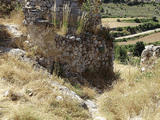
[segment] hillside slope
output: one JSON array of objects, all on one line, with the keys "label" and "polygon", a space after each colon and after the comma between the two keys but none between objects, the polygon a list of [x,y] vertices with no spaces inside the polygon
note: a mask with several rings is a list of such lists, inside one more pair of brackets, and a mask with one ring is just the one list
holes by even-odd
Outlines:
[{"label": "hillside slope", "polygon": [[106,115],[107,119],[110,120],[159,120],[160,116],[160,104],[159,106],[160,98],[160,73],[159,75],[160,69],[160,59],[155,66],[151,69],[144,73],[139,70],[138,66],[136,66],[124,65],[115,63],[115,69],[120,72],[121,77],[118,82],[114,84],[113,88],[110,89],[112,90],[107,91],[102,95],[98,98],[99,104],[101,106],[101,110],[104,115]]},{"label": "hillside slope", "polygon": [[62,81],[62,80],[54,75],[53,76],[49,76],[47,72],[40,69],[39,70],[34,68],[32,64],[29,62],[23,62],[12,56],[5,55],[1,55],[0,58],[0,119],[2,120],[6,119],[19,120],[64,120],[72,119],[77,120],[88,120],[91,118],[88,112],[81,106],[80,106],[78,102],[70,97],[64,96],[61,92],[57,87],[58,86],[52,86],[47,82],[48,80],[57,81]]}]

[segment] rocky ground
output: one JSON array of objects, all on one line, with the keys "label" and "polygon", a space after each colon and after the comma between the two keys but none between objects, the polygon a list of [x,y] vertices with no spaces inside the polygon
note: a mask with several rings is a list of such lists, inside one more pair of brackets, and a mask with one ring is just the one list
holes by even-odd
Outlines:
[{"label": "rocky ground", "polygon": [[[102,117],[99,112],[98,107],[95,100],[83,99],[73,91],[68,88],[57,81],[57,79],[61,79],[54,76],[54,80],[52,75],[51,75],[33,59],[32,59],[28,57],[26,52],[25,51],[18,48],[12,48],[12,45],[8,46],[7,46],[3,43],[5,45],[2,47],[0,47],[0,53],[1,53],[0,57],[1,63],[0,68],[4,73],[0,74],[0,108],[0,118],[3,120],[19,120],[26,119],[21,116],[22,115],[19,115],[21,111],[18,110],[22,108],[22,107],[26,107],[30,109],[29,106],[33,106],[33,107],[38,110],[36,101],[37,101],[37,94],[41,94],[41,91],[44,95],[47,94],[46,96],[50,96],[50,95],[54,96],[56,102],[66,101],[67,99],[71,102],[72,101],[76,101],[76,105],[81,106],[80,109],[83,109],[84,113],[83,112],[81,113],[85,115],[83,116],[73,118],[78,120],[82,119],[83,120],[89,119],[100,120],[106,120],[106,118]],[[17,39],[19,40],[23,35],[23,34],[20,30],[18,25],[12,24],[3,24],[3,25],[5,29],[10,35],[9,44],[13,44]],[[31,67],[30,70],[33,70],[33,75],[28,78],[33,77],[31,80],[27,80],[28,77],[25,78],[25,75],[27,75],[26,70],[28,66]],[[36,77],[38,73],[40,75],[40,79],[37,80],[34,76],[35,75]],[[55,116],[58,120],[61,119],[66,119],[64,118],[56,115]],[[52,118],[52,117],[53,116],[47,115],[51,118],[46,118],[46,120],[48,120]],[[25,79],[27,81],[21,81],[21,79]],[[45,97],[44,100],[38,102],[42,102],[47,99]],[[26,72],[19,73],[21,70]],[[43,105],[41,107],[43,108],[47,106]],[[33,84],[36,84],[35,88],[34,88]],[[19,67],[24,67],[20,70]],[[43,89],[44,90],[39,91],[39,89]],[[21,78],[16,78],[19,77],[20,74]],[[42,111],[38,111],[42,113],[44,112]],[[86,114],[88,110],[89,114]],[[2,69],[4,69],[5,67],[6,71]],[[44,76],[40,74],[42,74],[43,72]],[[5,40],[3,42],[7,42]],[[33,69],[32,65],[34,65]],[[63,108],[61,108],[62,110],[63,112]],[[38,112],[35,114],[39,114]],[[28,43],[27,41],[24,42]],[[18,65],[21,64],[20,66]],[[12,77],[14,76],[15,78]],[[67,109],[69,108],[64,108]]]}]

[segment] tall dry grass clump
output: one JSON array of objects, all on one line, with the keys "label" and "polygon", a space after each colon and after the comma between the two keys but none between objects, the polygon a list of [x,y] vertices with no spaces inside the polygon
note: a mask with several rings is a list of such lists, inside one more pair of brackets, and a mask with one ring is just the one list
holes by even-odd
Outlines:
[{"label": "tall dry grass clump", "polygon": [[113,87],[110,91],[104,93],[102,96],[98,98],[99,104],[101,106],[101,110],[104,115],[110,120],[128,120],[129,118],[133,118],[137,116],[141,117],[145,120],[157,120],[160,118],[159,109],[160,106],[158,105],[160,100],[160,73],[159,75],[160,69],[160,60],[159,63],[151,70],[147,72],[143,73],[141,73],[137,67],[135,67],[127,65],[123,65],[115,64],[115,68],[120,69],[121,75],[121,80],[118,81]]},{"label": "tall dry grass clump", "polygon": [[46,73],[43,73],[45,72],[41,70],[37,71],[33,68],[32,63],[26,63],[18,60],[18,58],[16,58],[6,55],[0,57],[0,78],[2,78],[11,83],[18,85],[24,85],[30,82],[31,81],[43,79],[47,79],[48,77]]},{"label": "tall dry grass clump", "polygon": [[63,36],[67,34],[69,31],[69,22],[71,15],[70,17],[71,13],[71,10],[70,5],[71,4],[67,3],[63,5],[63,13],[62,20],[58,19],[60,20],[56,20],[56,17],[55,20],[52,22],[54,22],[54,26],[57,27],[58,24],[59,26],[56,31],[57,33],[58,34]]}]

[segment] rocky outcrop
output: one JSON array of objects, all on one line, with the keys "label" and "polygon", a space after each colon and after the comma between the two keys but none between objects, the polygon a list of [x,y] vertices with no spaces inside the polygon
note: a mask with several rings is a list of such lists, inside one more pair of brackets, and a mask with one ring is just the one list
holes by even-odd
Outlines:
[{"label": "rocky outcrop", "polygon": [[160,57],[160,46],[149,45],[147,46],[146,46],[142,53],[141,57],[141,61],[142,71],[145,71],[147,69],[145,68],[152,67],[156,61],[156,59]]}]

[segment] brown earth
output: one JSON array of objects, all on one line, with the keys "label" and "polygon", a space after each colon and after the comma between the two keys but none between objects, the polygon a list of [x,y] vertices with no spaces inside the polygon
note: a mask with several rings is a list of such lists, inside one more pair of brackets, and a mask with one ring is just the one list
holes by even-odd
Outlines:
[{"label": "brown earth", "polygon": [[122,45],[135,44],[137,43],[135,42],[142,41],[145,43],[151,43],[155,42],[160,41],[160,32],[159,32],[157,33],[156,33],[146,36],[142,38],[140,38],[136,40],[130,40],[127,42],[120,42],[117,44]]},{"label": "brown earth", "polygon": [[103,18],[102,21],[103,26],[106,27],[115,28],[120,27],[133,26],[138,26],[139,24],[140,23],[135,23],[121,22],[117,22],[117,19],[123,20],[134,19],[136,18]]}]

